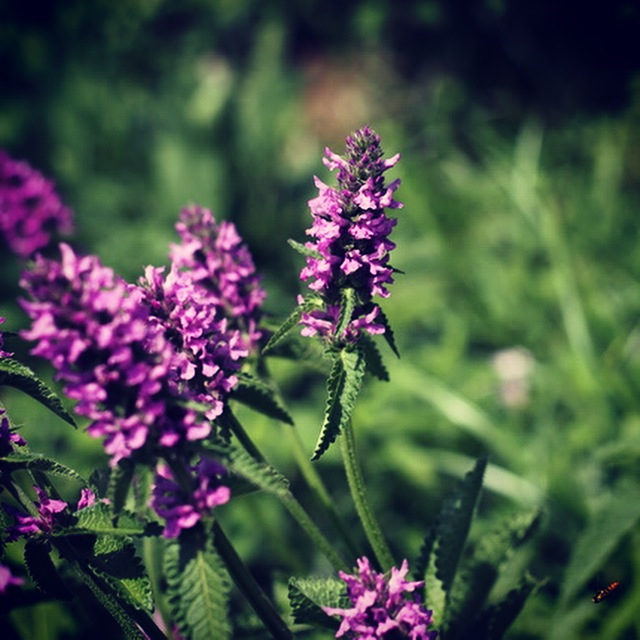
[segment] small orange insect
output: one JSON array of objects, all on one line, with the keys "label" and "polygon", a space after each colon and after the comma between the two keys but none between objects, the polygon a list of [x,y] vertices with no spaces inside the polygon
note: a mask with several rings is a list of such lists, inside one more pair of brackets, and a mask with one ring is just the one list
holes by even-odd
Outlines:
[{"label": "small orange insect", "polygon": [[620,586],[620,581],[614,581],[604,588],[598,591],[593,597],[593,603],[600,603],[604,599],[609,596],[612,592]]}]

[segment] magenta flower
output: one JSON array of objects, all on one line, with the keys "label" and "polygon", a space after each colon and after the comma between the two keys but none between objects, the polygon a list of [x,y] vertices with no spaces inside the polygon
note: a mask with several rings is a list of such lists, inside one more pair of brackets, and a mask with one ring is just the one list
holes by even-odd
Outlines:
[{"label": "magenta flower", "polygon": [[15,445],[24,446],[28,443],[17,433],[12,430],[4,408],[0,407],[0,458],[5,457],[11,453]]},{"label": "magenta flower", "polygon": [[[396,246],[388,237],[396,223],[395,219],[386,216],[385,208],[398,208],[403,206],[392,198],[400,180],[385,185],[383,173],[397,163],[399,155],[384,161],[379,136],[368,127],[363,127],[347,139],[344,159],[326,148],[324,163],[330,170],[337,170],[338,189],[333,188],[314,178],[320,195],[309,202],[314,224],[305,233],[315,239],[304,244],[311,254],[306,257],[306,265],[300,273],[301,280],[310,280],[309,288],[320,296],[326,308],[302,313],[303,335],[319,335],[324,338],[355,342],[361,331],[373,334],[384,333],[384,326],[378,322],[379,308],[372,300],[373,296],[389,297],[387,286],[393,282],[393,270],[389,264],[389,252]],[[342,289],[353,289],[357,301],[350,323],[342,336],[335,336]]]},{"label": "magenta flower", "polygon": [[424,583],[405,581],[408,570],[408,562],[404,560],[400,569],[392,567],[390,577],[373,571],[367,558],[363,557],[357,560],[358,575],[350,575],[339,571],[340,578],[346,583],[348,596],[354,606],[347,609],[323,607],[324,613],[341,617],[342,621],[335,638],[343,637],[353,640],[399,639],[406,638],[412,640],[436,640],[438,631],[428,631],[428,627],[432,625],[432,612],[424,608],[417,593],[407,599],[406,594],[411,594]]},{"label": "magenta flower", "polygon": [[141,289],[127,284],[93,256],[78,257],[69,246],[61,243],[62,262],[37,257],[31,269],[24,273],[21,283],[32,299],[21,304],[32,320],[32,327],[21,335],[37,343],[31,353],[50,359],[57,372],[57,377],[64,382],[66,395],[78,401],[76,412],[89,418],[88,434],[105,439],[105,450],[111,457],[111,465],[142,450],[147,445],[174,446],[178,440],[194,440],[207,436],[211,426],[198,420],[197,412],[184,406],[189,397],[177,396],[170,384],[177,366],[175,350],[165,336],[165,328],[153,319]]},{"label": "magenta flower", "polygon": [[177,538],[182,530],[192,528],[204,517],[210,514],[214,507],[224,504],[230,500],[230,489],[221,483],[227,471],[222,464],[203,457],[198,463],[190,468],[193,487],[188,491],[176,482],[169,468],[162,462],[158,467],[152,493],[151,506],[158,516],[165,520],[165,528],[162,535],[166,538]]},{"label": "magenta flower", "polygon": [[70,234],[73,230],[72,213],[61,201],[55,191],[54,184],[24,162],[14,160],[7,153],[0,149],[0,231],[5,239],[6,243],[13,252],[25,259],[30,257],[36,252],[50,244],[52,234]]},{"label": "magenta flower", "polygon": [[0,564],[0,595],[5,594],[10,586],[19,586],[24,584],[24,579],[20,577],[13,576],[10,569],[7,566]]},{"label": "magenta flower", "polygon": [[183,209],[176,228],[181,238],[181,243],[171,245],[171,262],[178,270],[189,273],[192,280],[206,289],[211,304],[219,308],[218,319],[226,318],[230,329],[236,329],[241,332],[245,348],[251,350],[256,347],[261,335],[258,325],[262,313],[261,309],[266,293],[261,286],[250,252],[240,237],[234,225],[228,221],[216,222],[210,210],[197,206]]},{"label": "magenta flower", "polygon": [[[3,335],[1,331],[0,333],[0,357],[10,357],[14,354],[10,352],[8,352],[3,350]],[[1,317],[0,318],[0,324],[1,324],[5,322],[5,318]]]}]

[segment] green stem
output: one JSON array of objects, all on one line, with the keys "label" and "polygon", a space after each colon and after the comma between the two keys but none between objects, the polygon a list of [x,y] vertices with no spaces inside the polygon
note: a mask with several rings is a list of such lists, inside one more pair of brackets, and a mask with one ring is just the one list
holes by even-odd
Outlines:
[{"label": "green stem", "polygon": [[384,571],[388,571],[394,564],[393,558],[378,524],[367,500],[363,476],[357,459],[354,434],[351,420],[348,420],[344,427],[341,440],[341,448],[347,479],[354,503],[368,540],[380,565]]},{"label": "green stem", "polygon": [[273,637],[277,639],[292,640],[294,636],[273,605],[259,586],[235,550],[216,520],[213,526],[214,545],[222,558],[235,583]]},{"label": "green stem", "polygon": [[310,461],[308,456],[304,449],[298,430],[287,425],[282,425],[289,439],[293,451],[294,457],[303,476],[307,484],[317,497],[323,508],[347,547],[350,555],[353,557],[359,557],[360,553],[349,532],[342,519],[335,509],[335,505],[314,465]]},{"label": "green stem", "polygon": [[[318,528],[292,493],[288,490],[286,498],[282,499],[284,505],[292,516],[325,556],[336,570],[345,570],[348,566],[336,551],[334,546]],[[228,409],[223,416],[227,425],[251,456],[262,464],[269,464],[252,441],[240,423]]]}]

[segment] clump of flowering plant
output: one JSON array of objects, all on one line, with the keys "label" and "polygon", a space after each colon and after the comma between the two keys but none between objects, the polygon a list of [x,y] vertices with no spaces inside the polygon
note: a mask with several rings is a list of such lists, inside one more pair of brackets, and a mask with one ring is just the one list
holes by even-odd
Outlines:
[{"label": "clump of flowering plant", "polygon": [[[300,275],[311,290],[259,354],[258,347],[267,333],[261,307],[266,296],[249,251],[230,222],[216,222],[210,210],[194,205],[183,210],[176,226],[180,241],[170,246],[168,266],[147,266],[136,283],[128,283],[93,255],[82,255],[69,244],[59,244],[59,258],[44,248],[47,216],[31,217],[41,234],[22,224],[25,203],[19,197],[1,199],[5,238],[30,259],[20,282],[27,296],[21,303],[32,324],[18,335],[34,343],[31,353],[49,360],[76,413],[86,419],[88,434],[103,439],[106,461],[88,480],[60,462],[32,452],[0,409],[0,554],[19,540],[30,580],[38,587],[41,599],[70,598],[75,591],[90,594],[121,625],[123,637],[156,640],[179,637],[204,640],[263,635],[261,629],[245,629],[246,621],[258,619],[274,639],[292,640],[291,616],[300,626],[319,625],[352,639],[465,640],[470,629],[499,640],[507,619],[531,592],[533,582],[525,580],[494,606],[484,604],[488,584],[486,572],[474,580],[473,567],[464,567],[471,581],[455,580],[487,461],[481,458],[428,532],[413,568],[415,580],[408,580],[409,562],[396,563],[367,498],[365,479],[357,459],[352,415],[365,371],[384,381],[389,378],[372,336],[382,335],[395,352],[393,334],[377,300],[387,298],[394,274],[388,257],[395,244],[388,238],[396,222],[385,213],[400,206],[393,198],[400,181],[385,184],[384,174],[399,158],[384,159],[379,136],[366,126],[348,137],[344,157],[326,150],[325,165],[337,174],[337,188],[316,180],[320,195],[310,202],[313,221],[306,245],[295,244],[307,261]],[[278,343],[300,323],[302,336],[317,338],[331,364],[327,382],[327,404],[313,460],[318,459],[339,436],[350,493],[367,542],[366,551],[355,527],[346,527],[318,471],[305,454],[302,443],[272,381],[265,378],[268,355],[298,355],[295,349],[277,354]],[[338,577],[290,577],[287,616],[267,594],[281,592],[284,565],[256,580],[225,531],[225,520],[243,494],[257,492],[280,502]],[[286,429],[271,436],[276,444],[291,445],[300,475],[313,493],[322,517],[309,513],[296,498],[288,479],[271,465],[237,416],[238,401]],[[36,374],[4,351],[0,332],[0,386],[10,385],[27,393],[74,427],[76,423],[57,396]],[[29,606],[34,593],[29,583],[7,595],[13,606]],[[59,477],[81,486],[75,509],[55,481]],[[0,594],[22,582],[0,563]],[[534,525],[526,521],[497,540],[524,540]],[[238,598],[230,607],[232,582],[256,614],[246,611]],[[256,517],[254,531],[264,539],[263,522]],[[30,180],[13,180],[22,189]],[[347,571],[357,560],[357,574]],[[463,617],[455,606],[464,602]]]},{"label": "clump of flowering plant", "polygon": [[50,244],[52,235],[62,234],[67,235],[73,231],[72,212],[61,201],[52,182],[25,162],[15,160],[0,148],[0,232],[4,237],[6,243],[13,252],[25,259],[30,257]]},{"label": "clump of flowering plant", "polygon": [[[423,581],[409,581],[405,580],[409,570],[408,563],[404,560],[400,569],[392,566],[390,577],[373,570],[367,557],[357,559],[358,575],[351,575],[341,571],[339,575],[346,584],[348,596],[353,606],[348,608],[323,607],[324,612],[332,616],[339,616],[342,620],[336,638],[371,640],[393,638],[399,640],[406,638],[413,640],[435,640],[438,635],[437,631],[428,630],[432,623],[432,612],[424,608],[416,589],[423,586]],[[416,597],[406,598],[406,593]]]}]

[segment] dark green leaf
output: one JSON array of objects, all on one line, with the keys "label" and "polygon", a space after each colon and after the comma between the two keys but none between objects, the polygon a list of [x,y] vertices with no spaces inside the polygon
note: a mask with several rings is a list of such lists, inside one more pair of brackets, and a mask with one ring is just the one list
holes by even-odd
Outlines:
[{"label": "dark green leaf", "polygon": [[389,374],[384,364],[379,350],[372,338],[367,333],[362,333],[359,340],[359,343],[365,356],[367,369],[370,373],[380,380],[385,381],[389,381]]},{"label": "dark green leaf", "polygon": [[269,493],[284,499],[289,498],[289,487],[287,479],[269,465],[258,461],[243,450],[239,449],[232,449],[228,454],[227,466],[234,473],[244,478],[255,486]]},{"label": "dark green leaf", "polygon": [[76,427],[75,420],[65,408],[56,394],[41,380],[36,375],[32,370],[17,361],[10,358],[0,358],[0,386],[10,386],[20,390],[35,399],[72,426]]},{"label": "dark green leaf", "polygon": [[335,352],[332,369],[327,381],[327,401],[323,423],[312,459],[317,461],[335,440],[351,416],[353,412],[365,370],[365,357],[359,348],[353,349],[343,348],[342,350]]},{"label": "dark green leaf", "polygon": [[399,358],[400,356],[399,352],[396,346],[394,334],[392,329],[389,323],[388,319],[384,313],[380,307],[378,318],[386,329],[383,335],[389,346],[397,357]]},{"label": "dark green leaf", "polygon": [[271,418],[293,425],[293,420],[281,403],[275,391],[269,386],[259,379],[242,373],[238,378],[238,385],[233,389],[232,398]]},{"label": "dark green leaf", "polygon": [[484,627],[483,620],[487,621],[488,632],[486,636],[488,640],[501,640],[508,629],[519,614],[536,585],[536,582],[531,578],[525,577],[517,588],[511,591],[499,602],[490,606],[482,618],[476,629]]},{"label": "dark green leaf", "polygon": [[356,297],[355,290],[351,288],[345,288],[341,290],[341,297],[340,312],[336,328],[335,327],[334,336],[338,339],[342,338],[344,333],[352,319],[356,301]]},{"label": "dark green leaf", "polygon": [[172,619],[178,624],[181,634],[193,640],[224,640],[231,637],[231,629],[227,617],[228,598],[230,587],[230,580],[222,562],[216,552],[210,548],[202,549],[193,539],[183,536],[181,539],[168,543],[165,550],[164,563],[165,573],[172,612]]},{"label": "dark green leaf", "polygon": [[130,460],[122,459],[111,471],[108,487],[107,497],[111,504],[114,513],[118,513],[123,508],[126,501],[133,478],[135,466]]},{"label": "dark green leaf", "polygon": [[48,596],[55,599],[68,601],[72,599],[72,595],[60,577],[54,565],[50,556],[50,547],[45,543],[33,539],[27,541],[24,551],[24,557],[27,570],[33,581],[40,590]]},{"label": "dark green leaf", "polygon": [[38,454],[17,451],[12,453],[3,460],[3,466],[10,469],[27,469],[31,471],[38,471],[69,478],[80,482],[86,486],[86,481],[74,470],[54,460],[42,456]]}]

